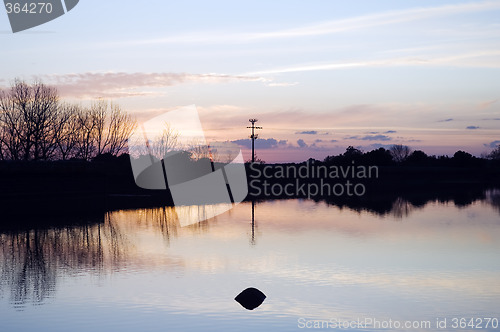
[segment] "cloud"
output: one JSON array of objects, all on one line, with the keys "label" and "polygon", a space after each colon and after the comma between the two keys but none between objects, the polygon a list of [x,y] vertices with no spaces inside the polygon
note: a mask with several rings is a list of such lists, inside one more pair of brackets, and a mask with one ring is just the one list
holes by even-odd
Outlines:
[{"label": "cloud", "polygon": [[[278,142],[276,139],[272,138],[267,138],[269,139],[259,139],[255,140],[255,148],[258,149],[268,149],[277,148],[279,144],[281,145],[283,144],[283,140],[282,140]],[[232,141],[234,143],[249,149],[251,149],[251,145],[252,143],[251,139],[241,139]],[[285,143],[286,145],[286,140]]]},{"label": "cloud", "polygon": [[373,141],[388,141],[392,140],[392,138],[388,136],[384,135],[368,135],[361,137],[357,135],[356,136],[352,136],[344,137],[345,140],[354,140]]},{"label": "cloud", "polygon": [[484,145],[484,146],[490,148],[494,149],[498,147],[499,145],[500,147],[500,140],[496,140],[489,143],[485,144]]},{"label": "cloud", "polygon": [[490,107],[490,106],[498,101],[498,99],[494,99],[496,100],[491,100],[480,103],[478,106],[479,109],[482,110]]},{"label": "cloud", "polygon": [[303,139],[299,139],[298,141],[297,139],[297,143],[300,148],[304,148],[308,146]]},{"label": "cloud", "polygon": [[256,77],[248,77],[239,75],[211,74],[166,73],[136,73],[114,72],[107,72],[95,73],[88,72],[76,74],[48,75],[41,77],[43,81],[56,86],[61,95],[79,98],[89,97],[118,98],[151,95],[155,94],[154,89],[167,87],[185,83],[199,82],[200,83],[216,83],[234,81],[267,81]]},{"label": "cloud", "polygon": [[161,38],[133,40],[124,42],[108,43],[102,46],[114,47],[122,45],[172,44],[210,44],[219,43],[223,44],[232,43],[251,43],[270,40],[281,39],[288,39],[328,35],[363,29],[367,29],[378,26],[392,25],[402,23],[420,20],[428,19],[432,17],[436,18],[466,13],[488,11],[500,9],[500,3],[492,1],[483,1],[481,2],[476,2],[428,7],[421,7],[399,10],[388,11],[374,14],[362,15],[338,20],[334,20],[308,25],[273,31],[261,32],[240,32],[222,33],[219,31],[196,31],[191,33]]},{"label": "cloud", "polygon": [[288,140],[280,140],[278,143],[278,145],[285,146],[288,144]]},{"label": "cloud", "polygon": [[[382,133],[385,134],[397,133],[398,132],[393,130],[389,130],[384,132]],[[372,131],[370,132],[366,132],[366,134],[378,134],[380,133],[376,131]]]},{"label": "cloud", "polygon": [[318,143],[320,143],[324,141],[321,139],[317,139],[313,142]]},{"label": "cloud", "polygon": [[397,10],[374,14],[358,16],[346,19],[331,21],[314,25],[272,32],[257,34],[253,36],[247,36],[257,39],[282,38],[286,38],[308,36],[314,36],[332,34],[347,31],[373,27],[407,22],[424,19],[431,17],[440,17],[473,12],[500,9],[500,4],[489,1],[482,2],[440,6],[424,8],[414,8],[402,10]]},{"label": "cloud", "polygon": [[376,140],[381,141],[388,141],[392,140],[392,138],[388,136],[384,135],[368,135],[361,138],[359,139],[363,140],[367,140],[372,141]]},{"label": "cloud", "polygon": [[289,87],[298,85],[300,83],[296,82],[286,83],[287,82],[281,83],[277,83],[278,82],[274,83],[268,83],[267,86],[272,87]]},{"label": "cloud", "polygon": [[313,135],[317,135],[318,133],[318,131],[312,130],[310,131],[295,132],[297,133],[295,134],[304,134]]},{"label": "cloud", "polygon": [[473,130],[478,129],[481,127],[475,126],[467,126],[466,129]]},{"label": "cloud", "polygon": [[440,120],[437,122],[450,122],[455,120],[453,118],[449,118],[447,119]]},{"label": "cloud", "polygon": [[[435,57],[431,55],[419,58],[411,57],[388,58],[379,60],[368,60],[356,62],[323,62],[312,64],[301,64],[293,65],[288,67],[274,68],[246,73],[241,75],[248,76],[263,76],[277,74],[314,71],[336,70],[356,68],[369,68],[415,66],[443,66],[462,67],[499,68],[500,66],[497,62],[490,62],[482,61],[478,58],[487,57],[494,57],[500,55],[500,50],[493,50],[491,51],[481,51],[466,53],[447,55],[440,57]],[[477,59],[474,61],[468,61],[466,60]]]},{"label": "cloud", "polygon": [[338,140],[333,139],[329,141],[333,143],[335,142],[338,142]]}]

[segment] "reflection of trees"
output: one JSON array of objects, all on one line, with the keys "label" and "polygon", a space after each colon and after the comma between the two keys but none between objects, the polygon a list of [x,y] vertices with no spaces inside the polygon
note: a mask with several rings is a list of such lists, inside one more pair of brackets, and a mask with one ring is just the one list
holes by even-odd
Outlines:
[{"label": "reflection of trees", "polygon": [[136,225],[150,229],[160,233],[163,237],[167,244],[169,244],[171,237],[176,237],[178,234],[178,229],[179,227],[176,214],[174,208],[170,207],[162,207],[158,208],[142,209],[124,212],[130,215],[129,216],[135,220]]},{"label": "reflection of trees", "polygon": [[388,215],[392,215],[397,218],[406,217],[416,209],[423,207],[429,203],[434,202],[444,203],[451,202],[458,207],[466,207],[478,201],[486,201],[494,206],[498,206],[499,189],[489,190],[481,185],[451,185],[437,187],[427,186],[407,188],[403,190],[394,189],[393,191],[386,189],[380,188],[372,193],[362,197],[325,197],[324,201],[329,204],[359,212],[364,211],[383,216]]},{"label": "reflection of trees", "polygon": [[63,228],[43,229],[38,229],[0,234],[1,288],[11,288],[11,302],[21,306],[29,301],[40,302],[51,295],[55,289],[58,276],[62,273],[72,273],[82,270],[100,274],[106,266],[117,267],[127,258],[127,247],[123,237],[118,228],[108,219],[105,223],[95,222],[77,226]]},{"label": "reflection of trees", "polygon": [[[171,238],[179,236],[180,226],[174,207],[163,207],[125,211],[109,212],[104,217],[90,220],[86,223],[72,226],[53,228],[49,227],[29,230],[20,230],[0,233],[0,297],[9,289],[11,304],[22,306],[29,302],[40,303],[52,295],[56,288],[58,278],[63,275],[71,275],[83,271],[94,274],[101,275],[121,269],[132,261],[135,247],[131,239],[133,235],[142,229],[146,229],[155,234],[161,234],[168,245]],[[209,220],[183,228],[190,233],[208,232]]]},{"label": "reflection of trees", "polygon": [[[178,207],[165,207],[142,209],[124,212],[119,212],[122,213],[129,214],[129,218],[133,218],[136,225],[151,229],[162,234],[165,240],[168,244],[172,237],[177,237],[181,228],[178,218],[178,213],[183,214],[184,217],[190,214],[196,214],[204,207],[199,207],[193,210],[193,206],[180,206]],[[186,231],[197,234],[208,232],[210,223],[210,221],[204,220],[203,221],[191,224],[183,228]]]},{"label": "reflection of trees", "polygon": [[486,201],[490,204],[496,209],[500,212],[500,189],[494,189],[486,192]]},{"label": "reflection of trees", "polygon": [[0,242],[2,245],[2,284],[9,281],[11,292],[11,301],[15,304],[23,304],[30,297],[33,301],[38,302],[49,296],[55,287],[56,271],[49,263],[51,253],[44,249],[53,249],[46,246],[47,242],[46,232],[34,231],[28,232],[13,235],[9,239],[5,235],[0,236]]},{"label": "reflection of trees", "polygon": [[393,217],[400,219],[404,217],[407,217],[416,207],[408,201],[399,197],[393,202],[392,209],[390,212]]}]

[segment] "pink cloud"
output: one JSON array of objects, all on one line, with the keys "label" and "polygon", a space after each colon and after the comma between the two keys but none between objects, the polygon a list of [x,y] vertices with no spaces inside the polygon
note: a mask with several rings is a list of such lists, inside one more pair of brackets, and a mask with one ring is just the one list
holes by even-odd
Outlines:
[{"label": "pink cloud", "polygon": [[263,81],[258,77],[241,76],[235,75],[213,74],[166,73],[130,73],[120,72],[92,73],[88,72],[86,73],[55,75],[47,75],[41,79],[48,84],[55,85],[61,95],[65,97],[84,98],[89,97],[94,98],[98,97],[107,98],[119,98],[155,95],[154,89],[172,86],[180,84],[196,82],[201,83],[215,83],[233,81]]}]

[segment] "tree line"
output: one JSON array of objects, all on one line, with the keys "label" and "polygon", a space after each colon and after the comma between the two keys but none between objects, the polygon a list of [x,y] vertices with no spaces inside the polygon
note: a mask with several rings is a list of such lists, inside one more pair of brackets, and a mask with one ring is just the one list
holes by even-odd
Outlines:
[{"label": "tree line", "polygon": [[369,164],[381,166],[399,165],[414,166],[454,166],[477,167],[488,165],[490,160],[497,163],[500,161],[500,145],[490,153],[480,157],[476,157],[469,153],[461,150],[454,153],[453,157],[443,156],[428,155],[424,152],[420,150],[413,150],[409,146],[397,144],[386,149],[382,147],[368,152],[364,152],[352,146],[347,147],[345,152],[341,154],[333,156],[328,156],[322,161],[327,164],[347,164],[353,161],[359,164]]},{"label": "tree line", "polygon": [[60,100],[57,90],[40,82],[30,84],[17,79],[9,88],[0,91],[0,160],[32,161],[66,160],[73,159],[90,160],[101,154],[108,154],[116,156],[127,152],[127,141],[136,126],[136,121],[116,104],[101,100],[94,101],[89,107],[64,102]]}]

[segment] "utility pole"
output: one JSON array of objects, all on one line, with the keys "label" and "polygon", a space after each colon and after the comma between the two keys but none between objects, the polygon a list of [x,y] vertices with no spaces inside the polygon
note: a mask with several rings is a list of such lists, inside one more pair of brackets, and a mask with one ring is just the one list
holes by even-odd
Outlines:
[{"label": "utility pole", "polygon": [[252,124],[252,126],[246,128],[250,128],[252,129],[252,133],[250,137],[252,140],[252,163],[256,162],[255,161],[255,157],[254,140],[258,138],[258,134],[255,134],[255,129],[262,129],[262,127],[255,126],[255,122],[259,121],[256,119],[249,119],[249,123],[250,121]]}]

